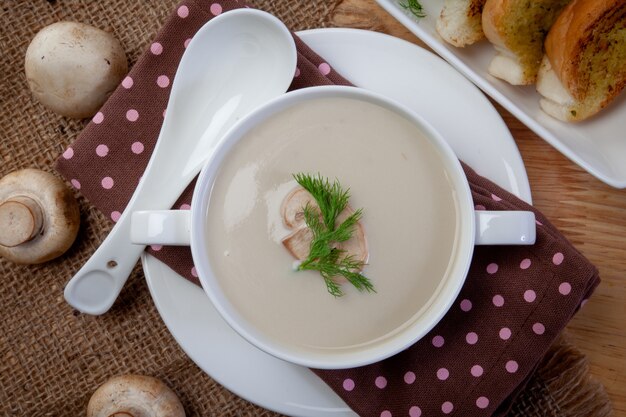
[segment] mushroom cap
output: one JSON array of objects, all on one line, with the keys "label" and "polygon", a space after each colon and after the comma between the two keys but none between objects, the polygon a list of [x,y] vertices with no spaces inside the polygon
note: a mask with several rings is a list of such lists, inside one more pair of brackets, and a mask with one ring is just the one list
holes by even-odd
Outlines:
[{"label": "mushroom cap", "polygon": [[[24,169],[11,173],[0,179],[0,204],[16,198],[25,198],[30,199],[40,207],[42,216],[41,231],[30,240],[11,247],[0,245],[0,256],[15,263],[32,264],[41,263],[62,255],[73,243],[78,232],[80,221],[79,207],[71,192],[60,179],[47,172],[35,169]],[[9,233],[9,230],[0,230],[0,234]]]},{"label": "mushroom cap", "polygon": [[36,99],[49,109],[63,116],[82,118],[93,116],[119,84],[128,69],[126,56],[120,43],[112,34],[82,23],[72,22],[57,22],[42,29],[32,40],[25,54],[25,72],[29,87]]},{"label": "mushroom cap", "polygon": [[98,388],[91,397],[87,409],[87,417],[107,417],[120,415],[135,417],[185,417],[185,412],[181,403],[176,394],[166,385],[161,381],[153,377],[129,374],[113,377]]}]

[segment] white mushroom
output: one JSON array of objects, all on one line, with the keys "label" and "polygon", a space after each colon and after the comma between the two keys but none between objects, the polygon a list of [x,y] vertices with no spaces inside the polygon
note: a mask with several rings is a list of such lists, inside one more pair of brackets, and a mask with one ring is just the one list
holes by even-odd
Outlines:
[{"label": "white mushroom", "polygon": [[[319,207],[311,194],[303,188],[298,187],[287,195],[284,199],[281,206],[281,213],[284,224],[293,231],[283,239],[282,243],[294,258],[302,261],[308,257],[313,236],[312,232],[306,225],[304,219],[304,207],[308,204],[313,207]],[[367,241],[364,229],[360,222],[357,222],[352,238],[347,241],[337,243],[336,247],[345,251],[346,256],[352,255],[359,262],[367,263],[369,255]],[[355,211],[349,205],[341,212],[337,218],[337,222],[341,223]]]},{"label": "white mushroom", "polygon": [[33,264],[45,262],[61,255],[71,246],[76,237],[79,228],[80,218],[78,205],[71,192],[63,182],[50,173],[34,169],[25,169],[11,173],[0,179],[0,256],[10,261],[25,264]]},{"label": "white mushroom", "polygon": [[305,225],[300,227],[291,233],[282,240],[282,243],[295,259],[302,260],[307,258],[310,251],[310,247],[313,237],[313,232]]},{"label": "white mushroom", "polygon": [[57,22],[42,29],[32,40],[26,52],[25,61],[25,72],[29,87],[36,99],[49,109],[61,115],[76,118],[83,118],[93,116],[106,100],[110,94],[119,84],[128,69],[125,53],[119,41],[109,33],[85,24],[74,22]]},{"label": "white mushroom", "polygon": [[291,228],[295,228],[303,224],[304,224],[304,208],[308,204],[313,208],[319,208],[313,196],[302,187],[298,187],[285,196],[281,205],[281,216],[286,227]]},{"label": "white mushroom", "polygon": [[166,385],[161,381],[152,377],[137,375],[122,375],[111,378],[97,389],[90,399],[87,409],[87,417],[185,417],[185,412],[181,403],[176,394]]}]

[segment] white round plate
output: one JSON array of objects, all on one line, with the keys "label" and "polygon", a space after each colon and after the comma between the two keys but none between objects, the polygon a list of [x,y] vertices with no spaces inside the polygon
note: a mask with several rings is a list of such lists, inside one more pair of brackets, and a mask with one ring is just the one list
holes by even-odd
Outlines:
[{"label": "white round plate", "polygon": [[[427,120],[446,138],[459,157],[479,172],[526,201],[531,202],[530,188],[523,163],[512,137],[500,116],[481,92],[448,64],[431,53],[411,43],[379,33],[349,29],[317,29],[299,33],[301,38],[332,65],[334,69],[358,86],[378,92],[407,105]],[[201,288],[180,277],[168,267],[150,255],[144,254],[142,261],[149,288],[158,310],[171,333],[190,358],[215,380],[236,394],[263,407],[288,415],[318,417],[341,416],[355,415],[332,390],[308,369],[281,361],[255,348],[233,331],[218,314]]]}]

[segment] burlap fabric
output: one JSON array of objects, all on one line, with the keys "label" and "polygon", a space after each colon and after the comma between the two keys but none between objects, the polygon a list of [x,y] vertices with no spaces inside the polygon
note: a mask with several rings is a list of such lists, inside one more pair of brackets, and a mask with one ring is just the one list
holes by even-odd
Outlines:
[{"label": "burlap fabric", "polygon": [[[227,391],[205,374],[188,359],[165,328],[151,300],[140,268],[136,269],[111,312],[104,316],[96,318],[75,313],[62,299],[62,289],[66,281],[85,261],[110,229],[109,221],[78,196],[81,206],[81,231],[75,244],[64,257],[40,266],[17,266],[0,260],[0,416],[72,416],[84,414],[89,397],[96,387],[113,375],[131,373],[153,375],[166,381],[180,396],[188,415],[263,416],[275,414],[250,404]],[[45,110],[30,97],[23,73],[23,56],[29,41],[41,27],[59,20],[73,20],[88,23],[112,32],[119,38],[132,65],[154,35],[176,2],[172,0],[43,1],[4,0],[0,7],[0,139],[0,176],[22,167],[33,167],[51,171],[55,158],[75,139],[85,123],[59,117]],[[585,359],[571,347],[558,341],[514,406],[511,416],[603,416],[610,414],[610,407],[601,387],[587,381]],[[335,6],[340,0],[299,2],[262,0],[253,2],[256,6],[274,13],[293,29],[327,26]]]}]

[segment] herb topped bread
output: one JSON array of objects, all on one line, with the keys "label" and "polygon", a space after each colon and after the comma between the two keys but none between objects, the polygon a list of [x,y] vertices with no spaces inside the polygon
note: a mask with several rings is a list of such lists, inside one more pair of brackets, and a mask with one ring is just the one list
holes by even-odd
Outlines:
[{"label": "herb topped bread", "polygon": [[485,38],[482,27],[481,18],[482,11],[486,0],[445,0],[444,6],[436,23],[436,28],[441,37],[447,42],[457,47],[463,47],[472,44]]},{"label": "herb topped bread", "polygon": [[498,54],[492,61],[489,68],[489,73],[514,85],[527,85],[535,83],[544,52],[543,47],[545,36],[563,8],[568,4],[571,0],[487,0],[484,7],[482,17],[482,26],[487,39],[498,49]]},{"label": "herb topped bread", "polygon": [[537,83],[537,89],[542,96],[541,105],[542,109],[552,116],[565,121],[575,121],[582,120],[596,113],[610,103],[626,86],[626,0],[574,0],[563,12],[554,24],[547,37],[545,45],[546,52]]}]

